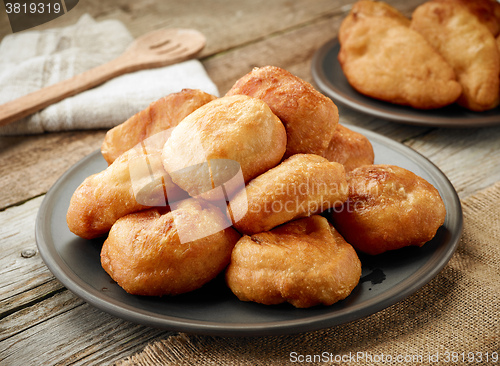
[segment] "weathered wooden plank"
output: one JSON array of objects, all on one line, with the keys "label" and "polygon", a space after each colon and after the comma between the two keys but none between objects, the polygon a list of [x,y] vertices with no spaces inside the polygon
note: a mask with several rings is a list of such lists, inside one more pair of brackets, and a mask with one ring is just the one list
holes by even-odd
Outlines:
[{"label": "weathered wooden plank", "polygon": [[462,199],[481,189],[485,188],[500,180],[500,127],[491,127],[489,128],[467,129],[443,129],[435,130],[417,139],[410,139],[406,144],[426,156],[440,168],[448,177]]},{"label": "weathered wooden plank", "polygon": [[[348,1],[342,0],[297,0],[293,1],[283,0],[269,1],[265,0],[239,1],[216,0],[208,1],[166,1],[144,0],[140,2],[129,0],[117,2],[113,1],[86,0],[81,2],[70,12],[48,23],[31,29],[39,30],[70,25],[75,23],[83,14],[88,13],[97,20],[114,19],[122,21],[127,27],[134,37],[141,35],[148,31],[164,27],[188,27],[195,28],[204,33],[208,40],[206,49],[202,52],[202,56],[210,55],[263,38],[270,34],[283,31],[334,13],[338,13]],[[387,2],[406,12],[415,7],[418,1],[388,0]],[[0,39],[11,32],[6,14],[2,11],[0,15]]]},{"label": "weathered wooden plank", "polygon": [[62,285],[55,279],[46,266],[38,253],[35,238],[35,218],[43,197],[38,197],[22,205],[13,207],[0,213],[0,276],[1,280],[0,285],[0,318],[35,301],[61,289]]},{"label": "weathered wooden plank", "polygon": [[[298,24],[313,20],[322,15],[328,14],[354,2],[353,0],[302,0],[290,1],[284,0],[268,1],[264,0],[248,1],[228,1],[224,0],[212,1],[166,1],[144,0],[140,2],[130,0],[114,1],[85,0],[81,2],[70,12],[48,23],[39,26],[31,29],[38,30],[65,26],[75,23],[81,15],[88,13],[98,20],[105,19],[118,19],[126,24],[132,35],[138,36],[152,29],[163,27],[192,27],[204,32],[209,40],[206,54],[211,54],[266,35],[270,32],[276,32]],[[408,15],[420,1],[387,0],[386,2],[396,7]],[[7,13],[0,11],[0,40],[6,35],[12,33],[8,22]],[[231,28],[231,32],[226,31]]]},{"label": "weathered wooden plank", "polygon": [[92,307],[76,297],[68,291],[63,291],[30,307],[9,316],[0,322],[0,334],[3,338],[0,344],[0,364],[13,366],[30,365],[70,365],[110,364],[142,349],[146,343],[169,335],[168,331],[137,325],[112,316]]},{"label": "weathered wooden plank", "polygon": [[[7,315],[23,309],[26,307],[54,294],[64,289],[64,286],[55,278],[49,273],[46,267],[44,267],[43,277],[44,276],[50,277],[45,282],[38,285],[35,285],[27,281],[21,283],[14,289],[18,290],[10,296],[0,301],[0,319]],[[33,279],[37,275],[33,274]],[[36,282],[41,282],[38,278]],[[25,291],[21,289],[25,287]]]},{"label": "weathered wooden plank", "polygon": [[83,157],[100,148],[105,131],[76,131],[70,132],[45,134],[41,135],[10,137],[0,137],[0,210],[46,192],[65,171]]},{"label": "weathered wooden plank", "polygon": [[[0,209],[7,207],[0,215],[0,315],[0,339],[0,364],[12,365],[41,364],[109,364],[142,349],[147,342],[166,336],[167,332],[129,323],[95,309],[64,289],[43,264],[39,255],[27,258],[20,256],[23,250],[37,250],[34,241],[34,218],[42,198],[28,199],[44,193],[67,168],[82,157],[100,147],[104,131],[91,131],[12,138],[0,138]],[[282,1],[278,3],[287,8],[278,14],[279,5],[270,5],[270,10],[257,6],[265,2],[247,2],[246,7],[257,7],[249,17],[243,19],[240,12],[246,8],[221,1],[197,3],[197,9],[192,9],[192,2],[121,1],[118,10],[114,2],[90,0],[79,4],[76,9],[61,19],[70,24],[78,18],[77,10],[84,12],[88,10],[99,19],[119,18],[125,21],[135,36],[161,25],[204,26],[209,36],[209,46],[205,52],[209,55],[222,49],[230,51],[204,59],[205,68],[223,93],[234,81],[256,65],[273,64],[283,67],[311,82],[310,59],[317,48],[336,34],[341,17],[337,1],[332,1],[322,10],[320,6],[324,1],[300,1],[293,4]],[[475,130],[434,130],[421,127],[403,126],[369,117],[346,109],[341,109],[341,117],[351,123],[382,133],[407,144],[430,158],[448,175],[462,196],[500,179],[498,165],[498,128]],[[402,5],[400,9],[412,9],[419,0],[390,2]],[[4,33],[3,14],[0,14],[0,38]],[[59,23],[55,21],[46,25],[47,29]],[[266,18],[260,30],[259,18]],[[213,7],[212,12],[207,12],[206,6]],[[25,204],[9,207],[27,200]]]},{"label": "weathered wooden plank", "polygon": [[[204,64],[209,74],[219,87],[221,93],[225,93],[237,79],[254,67],[272,64],[286,69],[307,81],[311,83],[310,62],[313,54],[321,45],[337,36],[339,26],[350,8],[350,4],[356,1],[345,2],[331,1],[329,5],[324,7],[321,12],[317,12],[317,18],[310,21],[305,20],[298,26],[284,21],[286,14],[279,14],[275,19],[273,14],[268,12],[266,5],[265,15],[261,9],[261,15],[266,18],[272,18],[280,23],[286,23],[287,27],[282,31],[278,30],[268,34],[263,43],[263,37],[255,39],[251,42],[240,42],[241,46],[228,55],[223,53],[207,60]],[[419,0],[400,1],[389,1],[388,2],[409,16],[412,10],[422,2]],[[256,23],[260,27],[259,19],[253,19]]]},{"label": "weathered wooden plank", "polygon": [[[0,213],[0,364],[18,365],[35,364],[89,364],[115,361],[141,349],[141,344],[166,332],[129,323],[113,317],[90,306],[65,289],[53,276],[45,265],[37,252],[34,235],[35,216],[43,198],[38,197],[20,205],[9,208]],[[57,344],[59,352],[47,351],[54,346],[52,342]],[[47,349],[48,339],[51,344]]]},{"label": "weathered wooden plank", "polygon": [[53,295],[53,296],[50,300],[46,299],[37,303],[32,306],[27,307],[9,315],[2,317],[2,321],[0,323],[0,341],[3,341],[23,332],[32,327],[58,315],[73,309],[85,303],[65,289],[61,292]]}]

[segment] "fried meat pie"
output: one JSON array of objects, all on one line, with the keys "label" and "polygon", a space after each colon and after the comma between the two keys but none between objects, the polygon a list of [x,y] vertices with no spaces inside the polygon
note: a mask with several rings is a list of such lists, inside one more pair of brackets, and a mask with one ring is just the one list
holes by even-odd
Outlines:
[{"label": "fried meat pie", "polygon": [[136,114],[121,124],[111,129],[107,132],[101,147],[101,152],[106,161],[110,164],[123,153],[132,148],[142,141],[160,132],[174,127],[185,117],[203,105],[217,98],[198,89],[185,89],[177,93],[170,94],[152,103],[145,109]]},{"label": "fried meat pie", "polygon": [[339,119],[338,110],[333,101],[314,89],[312,85],[283,69],[271,66],[256,68],[236,82],[226,95],[247,95],[258,98],[264,101],[285,125],[287,136],[287,142],[285,158],[295,154],[304,153],[321,155],[327,148]]},{"label": "fried meat pie", "polygon": [[[166,206],[169,200],[178,200],[186,194],[173,183],[163,166],[161,162],[161,149],[165,142],[168,134],[161,132],[150,137],[147,144],[140,144],[121,155],[110,165],[104,170],[86,178],[75,191],[71,198],[66,218],[70,231],[83,238],[90,239],[105,235],[120,217],[154,206]],[[169,196],[165,196],[167,191]]]},{"label": "fried meat pie", "polygon": [[458,2],[442,1],[430,1],[421,5],[413,12],[411,28],[423,35],[430,45],[439,52],[454,70],[463,90],[457,103],[473,111],[483,111],[491,109],[497,106],[499,102],[500,75],[500,59],[494,36],[485,24],[481,23],[479,19],[464,6]]},{"label": "fried meat pie", "polygon": [[358,168],[347,174],[349,189],[348,199],[341,209],[331,210],[331,218],[335,227],[340,233],[353,247],[362,252],[373,255],[409,246],[422,246],[434,237],[439,227],[443,225],[446,214],[445,205],[436,188],[424,179],[403,168],[391,165],[372,165]]},{"label": "fried meat pie", "polygon": [[317,215],[289,222],[270,231],[242,237],[236,244],[231,257],[231,262],[226,271],[226,282],[234,294],[242,301],[252,301],[268,305],[288,302],[299,309],[321,304],[330,305],[347,297],[359,282],[361,271],[361,263],[355,251],[329,223],[324,217]]},{"label": "fried meat pie", "polygon": [[[462,92],[462,88],[456,80],[455,72],[442,56],[431,47],[423,36],[403,23],[400,16],[392,14],[387,15],[387,4],[372,2],[374,7],[383,7],[383,11],[375,11],[371,9],[365,14],[362,9],[354,8],[351,17],[345,20],[340,30],[339,37],[341,46],[338,59],[345,75],[352,87],[361,93],[374,98],[397,104],[405,105],[420,109],[428,109],[439,108],[455,102]],[[398,12],[394,8],[393,13]]]},{"label": "fried meat pie", "polygon": [[166,208],[154,208],[122,217],[113,226],[101,250],[101,264],[108,274],[126,291],[131,294],[152,296],[175,295],[191,291],[199,288],[217,276],[229,263],[232,250],[240,235],[230,227],[226,217],[215,207],[206,202],[189,199],[182,202],[176,210],[170,211]]},{"label": "fried meat pie", "polygon": [[163,148],[162,157],[163,165],[177,185],[188,192],[192,197],[208,192],[202,197],[210,199],[210,192],[216,183],[224,184],[234,175],[233,169],[225,169],[225,165],[216,163],[224,160],[238,163],[245,183],[275,166],[279,163],[285,153],[286,143],[286,132],[284,126],[278,118],[264,102],[259,99],[241,95],[217,99],[199,108],[184,119],[174,130]]},{"label": "fried meat pie", "polygon": [[331,207],[342,205],[347,197],[347,185],[344,167],[340,164],[312,154],[296,154],[282,162],[281,164],[257,177],[248,183],[245,190],[240,191],[229,203],[228,207],[232,217],[238,217],[241,212],[245,212],[241,219],[235,220],[234,226],[240,233],[253,234],[269,230],[288,221],[321,212]]},{"label": "fried meat pie", "polygon": [[344,166],[346,172],[350,171],[358,167],[365,165],[370,165],[374,163],[374,153],[373,148],[369,140],[365,136],[350,129],[339,123],[326,151],[323,155],[327,160],[340,163]]}]

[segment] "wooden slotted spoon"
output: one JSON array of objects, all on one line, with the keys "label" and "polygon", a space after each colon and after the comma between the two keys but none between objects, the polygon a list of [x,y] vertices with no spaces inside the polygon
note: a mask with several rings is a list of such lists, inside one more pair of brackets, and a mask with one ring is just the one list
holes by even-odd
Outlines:
[{"label": "wooden slotted spoon", "polygon": [[115,77],[134,71],[170,65],[190,58],[201,51],[206,43],[205,37],[198,31],[187,29],[160,29],[146,34],[136,39],[127,49],[124,53],[117,58],[105,64],[96,67],[73,77],[6,103],[0,106],[0,126],[6,125],[36,112],[67,97],[74,95],[103,83]]}]

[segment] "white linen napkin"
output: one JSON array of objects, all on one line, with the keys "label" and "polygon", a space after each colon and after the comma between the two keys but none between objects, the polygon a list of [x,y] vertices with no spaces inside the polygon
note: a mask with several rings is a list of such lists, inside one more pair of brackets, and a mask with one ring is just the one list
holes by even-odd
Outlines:
[{"label": "white linen napkin", "polygon": [[[97,22],[88,15],[83,15],[76,24],[64,28],[16,33],[5,37],[0,44],[0,105],[27,94],[71,77],[89,69],[109,61],[120,55],[134,39],[121,22],[114,20]],[[152,102],[168,94],[179,91],[185,88],[200,89],[208,93],[218,96],[218,90],[198,60],[191,60],[170,66],[129,73],[111,80],[102,85],[63,100],[46,108],[35,114],[0,128],[0,135],[33,134],[58,131],[88,129],[110,128],[125,121],[134,114],[145,108]]]}]

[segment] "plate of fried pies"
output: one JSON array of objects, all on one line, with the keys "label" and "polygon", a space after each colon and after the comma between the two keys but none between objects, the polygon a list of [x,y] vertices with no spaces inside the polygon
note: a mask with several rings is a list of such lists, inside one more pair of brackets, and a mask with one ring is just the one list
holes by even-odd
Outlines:
[{"label": "plate of fried pies", "polygon": [[362,0],[355,3],[341,24],[337,38],[328,42],[317,51],[312,62],[312,71],[314,80],[322,91],[336,102],[361,112],[380,118],[413,125],[444,127],[485,127],[500,124],[500,86],[500,4],[494,0],[469,1],[465,0],[430,0],[417,7],[409,18],[384,2]]},{"label": "plate of fried pies", "polygon": [[70,291],[105,312],[135,323],[174,331],[221,336],[259,336],[297,333],[335,326],[369,316],[410,296],[431,280],[444,268],[456,249],[462,232],[462,213],[459,198],[448,178],[424,156],[393,140],[343,121],[334,102],[302,79],[276,66],[257,67],[238,80],[224,96],[218,97],[191,88],[165,96],[106,133],[101,148],[71,167],[46,194],[36,218],[36,239],[39,251],[48,268]]}]

